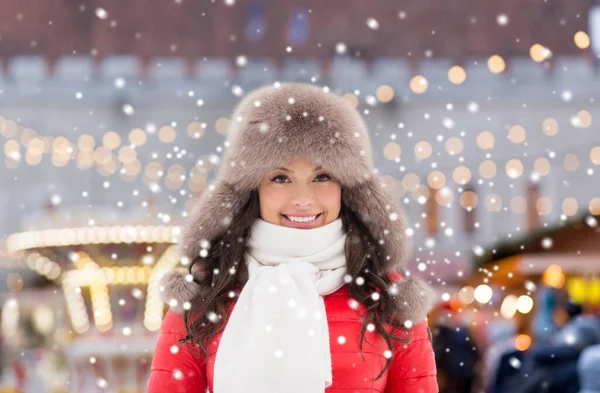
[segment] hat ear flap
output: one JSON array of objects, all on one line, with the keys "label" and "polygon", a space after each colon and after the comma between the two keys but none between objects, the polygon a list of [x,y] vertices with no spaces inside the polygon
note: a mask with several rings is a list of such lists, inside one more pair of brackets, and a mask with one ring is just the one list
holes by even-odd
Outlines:
[{"label": "hat ear flap", "polygon": [[184,304],[192,301],[195,296],[199,293],[200,286],[190,279],[191,275],[187,278],[188,274],[177,270],[172,270],[165,274],[160,281],[160,291],[161,300],[170,307],[171,310],[177,313],[184,313]]},{"label": "hat ear flap", "polygon": [[380,176],[373,174],[368,180],[358,186],[344,189],[342,193],[343,203],[358,216],[368,228],[374,238],[378,241],[383,240],[383,246],[387,254],[382,261],[387,271],[406,264],[412,251],[412,246],[405,233],[406,223],[406,218],[403,210],[398,207],[389,194],[383,187]]},{"label": "hat ear flap", "polygon": [[400,322],[410,321],[416,324],[424,320],[434,304],[435,296],[435,291],[426,283],[419,279],[410,277],[399,280],[394,283],[397,289],[397,295],[395,295],[399,312],[397,316]]}]

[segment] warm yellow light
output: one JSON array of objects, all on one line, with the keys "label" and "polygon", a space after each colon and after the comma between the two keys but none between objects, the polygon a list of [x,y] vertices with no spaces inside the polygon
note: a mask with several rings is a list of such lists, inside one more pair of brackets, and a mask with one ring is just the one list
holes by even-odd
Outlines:
[{"label": "warm yellow light", "polygon": [[54,140],[52,144],[53,153],[61,155],[71,153],[70,149],[71,145],[68,139],[62,136],[57,136]]},{"label": "warm yellow light", "polygon": [[[127,226],[124,227],[118,226],[116,227],[110,227],[78,228],[74,229],[73,236],[66,237],[67,231],[60,229],[17,233],[9,236],[6,242],[6,248],[10,253],[14,253],[33,248],[53,246],[62,246],[93,243],[93,244],[106,243],[120,243],[124,242],[133,243],[176,243],[180,233],[180,228],[175,226],[137,226],[139,227]],[[115,239],[109,238],[108,233],[115,232],[124,235]]]},{"label": "warm yellow light", "polygon": [[478,202],[478,197],[476,193],[472,191],[466,191],[461,195],[460,200],[461,206],[465,209],[469,211],[473,209],[477,206]]},{"label": "warm yellow light", "polygon": [[476,299],[479,303],[483,304],[487,303],[492,299],[493,293],[492,289],[487,285],[483,284],[481,284],[475,289],[474,293],[475,301]]},{"label": "warm yellow light", "polygon": [[587,33],[583,31],[578,31],[574,36],[574,41],[577,47],[581,49],[587,49],[590,45],[590,39]]},{"label": "warm yellow light", "polygon": [[448,78],[452,84],[461,84],[466,80],[467,76],[466,71],[460,66],[456,65],[456,66],[451,67],[449,71],[448,72]]},{"label": "warm yellow light", "polygon": [[502,197],[498,194],[491,194],[487,196],[486,197],[484,201],[484,206],[491,212],[500,212],[503,206],[503,202]]},{"label": "warm yellow light", "polygon": [[29,152],[34,155],[40,155],[44,153],[45,149],[45,144],[43,139],[41,138],[36,137],[36,138],[31,139],[27,145],[28,149],[28,153]]},{"label": "warm yellow light", "polygon": [[30,142],[35,139],[40,139],[36,137],[38,136],[37,131],[31,128],[25,128],[21,133],[20,138],[21,136],[21,142],[25,145],[29,145]]},{"label": "warm yellow light", "polygon": [[94,165],[95,161],[94,157],[94,153],[90,151],[80,151],[77,156],[77,162],[76,164],[78,168],[83,170],[91,168]]},{"label": "warm yellow light", "polygon": [[140,161],[136,159],[130,163],[126,164],[123,165],[121,173],[122,175],[131,177],[135,178],[141,171],[142,167]]},{"label": "warm yellow light", "polygon": [[596,278],[595,279],[591,279],[588,283],[587,287],[588,291],[588,295],[587,299],[589,304],[593,305],[597,305],[600,304],[600,279]]},{"label": "warm yellow light", "polygon": [[153,270],[148,283],[147,295],[144,318],[144,326],[151,331],[158,330],[160,327],[160,319],[162,315],[163,305],[160,295],[160,280],[165,274],[174,268],[180,260],[179,255],[175,246],[170,246],[160,258],[157,262]]},{"label": "warm yellow light", "polygon": [[205,133],[205,124],[196,121],[190,123],[187,127],[187,132],[188,136],[194,139],[200,139]]},{"label": "warm yellow light", "polygon": [[144,172],[144,176],[151,180],[152,181],[158,181],[162,177],[164,173],[164,169],[161,163],[153,161],[153,162],[148,163]]},{"label": "warm yellow light", "polygon": [[589,210],[591,214],[596,215],[600,215],[600,198],[596,197],[594,198],[592,198],[589,203]]},{"label": "warm yellow light", "polygon": [[413,191],[417,189],[420,184],[421,184],[419,176],[413,173],[408,173],[403,177],[402,181],[402,185],[405,189],[409,191]]},{"label": "warm yellow light", "polygon": [[388,85],[382,85],[377,89],[376,94],[377,99],[381,102],[386,103],[390,102],[394,97],[394,92],[393,88]]},{"label": "warm yellow light", "polygon": [[533,306],[533,302],[532,298],[526,295],[522,295],[517,299],[516,306],[517,309],[520,313],[525,314],[529,313],[532,310]]},{"label": "warm yellow light", "polygon": [[526,137],[526,133],[524,127],[520,125],[514,125],[510,127],[508,136],[510,141],[514,143],[521,143],[525,141]]},{"label": "warm yellow light", "polygon": [[445,175],[440,171],[435,171],[431,172],[428,177],[428,182],[429,186],[433,189],[439,189],[443,187],[444,187],[446,180]]},{"label": "warm yellow light", "polygon": [[497,167],[495,163],[493,161],[489,160],[484,160],[479,166],[479,173],[482,177],[487,179],[491,179],[495,177],[497,173]]},{"label": "warm yellow light", "polygon": [[400,158],[402,149],[401,150],[401,146],[397,143],[393,142],[388,142],[384,147],[384,156],[389,160],[395,160],[399,158]]},{"label": "warm yellow light", "polygon": [[539,157],[541,158],[537,158],[534,162],[534,169],[537,174],[541,176],[546,176],[550,173],[551,169],[551,166],[549,160],[544,157]]},{"label": "warm yellow light", "polygon": [[508,176],[511,178],[515,179],[519,177],[523,174],[524,168],[522,163],[521,160],[517,159],[511,159],[506,163],[505,170]]},{"label": "warm yellow light", "polygon": [[542,281],[547,285],[554,288],[563,288],[565,280],[565,276],[560,266],[552,264],[548,267],[543,274]]},{"label": "warm yellow light", "polygon": [[545,216],[551,214],[552,210],[552,199],[548,197],[540,197],[536,202],[536,210],[540,215],[544,215]]},{"label": "warm yellow light", "polygon": [[168,125],[164,125],[166,126],[161,127],[158,132],[158,136],[159,140],[163,143],[172,143],[176,138],[176,129]]},{"label": "warm yellow light", "polygon": [[454,195],[453,191],[449,188],[448,187],[444,187],[435,192],[435,199],[437,203],[441,206],[447,206],[447,207],[451,205],[454,199]]},{"label": "warm yellow light", "polygon": [[513,318],[517,310],[517,304],[518,298],[514,295],[507,295],[503,301],[501,306],[500,313],[502,317],[506,319],[510,319]]},{"label": "warm yellow light", "polygon": [[43,335],[47,335],[53,331],[55,323],[54,310],[48,305],[44,303],[40,303],[34,309],[32,321],[37,331],[43,334]]},{"label": "warm yellow light", "polygon": [[488,59],[488,63],[487,64],[490,71],[495,74],[498,74],[504,71],[506,67],[505,61],[504,60],[501,56],[497,55],[493,55]]},{"label": "warm yellow light", "polygon": [[459,166],[453,170],[453,180],[458,184],[464,185],[468,183],[471,179],[471,173],[470,169],[465,166]]},{"label": "warm yellow light", "polygon": [[515,348],[520,351],[525,351],[530,347],[531,343],[531,337],[527,335],[521,334],[516,337],[515,342]]},{"label": "warm yellow light", "polygon": [[4,147],[4,151],[7,156],[11,156],[14,155],[20,151],[20,145],[18,141],[10,139],[11,140],[6,141]]},{"label": "warm yellow light", "polygon": [[551,56],[551,53],[549,49],[540,44],[536,43],[530,47],[530,55],[532,59],[536,62],[542,62]]},{"label": "warm yellow light", "polygon": [[421,141],[416,144],[414,149],[415,151],[415,155],[419,158],[424,159],[429,157],[432,153],[432,147],[430,143],[426,141]]},{"label": "warm yellow light", "polygon": [[578,203],[576,199],[571,197],[564,200],[562,205],[563,213],[568,216],[574,216],[577,214],[578,210]]},{"label": "warm yellow light", "polygon": [[2,134],[3,134],[5,138],[12,138],[16,136],[18,132],[19,127],[17,123],[12,120],[8,120],[4,122],[4,125],[2,130]]},{"label": "warm yellow light", "polygon": [[103,146],[97,148],[94,152],[94,158],[97,163],[103,165],[107,164],[111,161],[112,157],[112,155],[111,151],[107,148]]},{"label": "warm yellow light", "polygon": [[140,129],[141,128],[136,128],[131,131],[129,135],[129,139],[130,143],[137,146],[141,146],[145,144],[147,141],[147,136],[144,130]]},{"label": "warm yellow light", "polygon": [[552,136],[556,135],[559,131],[559,126],[557,121],[553,118],[548,118],[544,120],[543,125],[543,131],[546,135],[551,136]]},{"label": "warm yellow light", "polygon": [[410,83],[410,88],[413,93],[417,94],[421,94],[426,92],[428,88],[428,83],[427,79],[423,76],[422,75],[418,75],[411,78]]},{"label": "warm yellow light", "polygon": [[463,150],[464,146],[462,141],[460,138],[456,137],[452,137],[447,140],[445,147],[447,152],[451,155],[455,155],[460,154]]},{"label": "warm yellow light", "polygon": [[104,135],[103,140],[103,144],[107,149],[112,150],[118,147],[121,143],[121,139],[119,135],[115,132],[113,131],[109,131]]},{"label": "warm yellow light", "polygon": [[136,275],[138,267],[132,268],[134,267],[128,267],[126,273],[126,282],[129,284],[135,284],[136,282]]},{"label": "warm yellow light", "polygon": [[22,276],[18,273],[9,273],[7,276],[7,286],[9,291],[12,292],[18,292],[22,290],[23,288],[23,281]]},{"label": "warm yellow light", "polygon": [[600,146],[594,146],[590,151],[590,158],[593,164],[598,165],[600,165]]},{"label": "warm yellow light", "polygon": [[137,153],[136,152],[132,147],[128,146],[124,146],[119,149],[118,156],[119,160],[124,164],[130,164],[134,161],[135,161],[137,157]]},{"label": "warm yellow light", "polygon": [[483,150],[488,150],[494,147],[495,141],[495,139],[492,133],[488,131],[484,131],[480,133],[479,133],[477,137],[477,146]]},{"label": "warm yellow light", "polygon": [[459,291],[458,296],[459,301],[466,305],[471,304],[475,300],[474,293],[475,289],[473,287],[469,286],[465,286]]},{"label": "warm yellow light", "polygon": [[77,145],[80,151],[86,151],[90,152],[94,150],[96,144],[95,140],[92,136],[87,134],[82,134],[78,139]]},{"label": "warm yellow light", "polygon": [[589,291],[587,283],[583,278],[579,277],[571,277],[567,282],[567,291],[571,299],[574,303],[581,304],[585,303],[587,299],[587,295]]},{"label": "warm yellow light", "polygon": [[580,110],[582,111],[579,111],[576,118],[577,120],[577,125],[582,128],[587,128],[591,126],[592,124],[592,117],[589,111],[585,110]]}]

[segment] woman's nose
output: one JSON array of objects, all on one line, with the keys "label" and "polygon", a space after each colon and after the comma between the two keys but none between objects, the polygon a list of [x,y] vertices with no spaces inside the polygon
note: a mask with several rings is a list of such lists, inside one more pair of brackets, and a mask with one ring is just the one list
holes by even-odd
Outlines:
[{"label": "woman's nose", "polygon": [[306,207],[311,206],[314,202],[315,197],[312,191],[307,187],[299,187],[296,192],[292,200],[293,204],[299,207]]},{"label": "woman's nose", "polygon": [[313,198],[311,197],[305,196],[301,196],[299,197],[295,197],[293,201],[293,205],[300,207],[307,207],[311,206],[314,202]]}]

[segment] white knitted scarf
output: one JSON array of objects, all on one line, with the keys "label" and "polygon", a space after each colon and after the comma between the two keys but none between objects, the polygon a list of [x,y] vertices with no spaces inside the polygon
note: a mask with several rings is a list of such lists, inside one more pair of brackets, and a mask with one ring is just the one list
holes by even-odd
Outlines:
[{"label": "white knitted scarf", "polygon": [[258,219],[252,227],[247,260],[249,279],[242,290],[226,325],[217,351],[214,369],[214,393],[311,393],[324,392],[326,387],[332,385],[332,376],[328,326],[323,297],[343,286],[346,273],[345,243],[346,235],[343,231],[341,217],[328,224],[314,229],[299,229],[280,226]]}]

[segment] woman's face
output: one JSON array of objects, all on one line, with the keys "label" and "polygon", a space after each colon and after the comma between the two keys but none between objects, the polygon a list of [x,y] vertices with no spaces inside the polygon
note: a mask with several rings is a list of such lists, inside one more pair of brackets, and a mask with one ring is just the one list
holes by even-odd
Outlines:
[{"label": "woman's face", "polygon": [[[260,214],[262,219],[270,223],[283,226],[304,229],[316,228],[330,223],[338,218],[341,207],[341,186],[322,169],[311,162],[303,160],[294,160],[287,163],[285,167],[275,169],[265,175],[259,187]],[[297,222],[299,219],[306,222]]]}]

